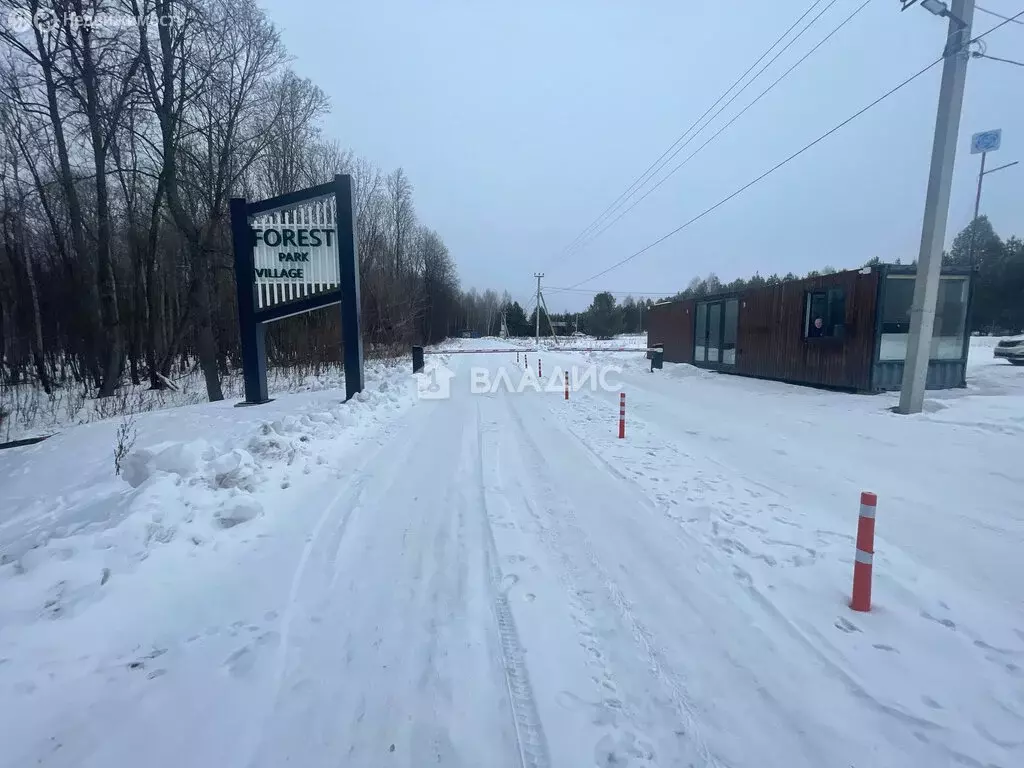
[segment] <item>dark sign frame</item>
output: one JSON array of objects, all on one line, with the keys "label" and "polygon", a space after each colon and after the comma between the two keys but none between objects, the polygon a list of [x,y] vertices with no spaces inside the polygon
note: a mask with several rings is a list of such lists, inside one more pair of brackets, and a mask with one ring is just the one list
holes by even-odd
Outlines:
[{"label": "dark sign frame", "polygon": [[[267,323],[323,307],[340,304],[343,355],[347,400],[364,389],[363,356],[360,310],[360,279],[351,176],[338,173],[331,182],[265,200],[249,202],[244,198],[231,198],[230,208],[245,394],[245,400],[238,405],[255,405],[269,402],[267,383],[265,338]],[[253,256],[255,240],[250,223],[251,217],[291,208],[308,201],[331,196],[335,198],[335,222],[340,281],[338,288],[263,308],[257,308]]]}]

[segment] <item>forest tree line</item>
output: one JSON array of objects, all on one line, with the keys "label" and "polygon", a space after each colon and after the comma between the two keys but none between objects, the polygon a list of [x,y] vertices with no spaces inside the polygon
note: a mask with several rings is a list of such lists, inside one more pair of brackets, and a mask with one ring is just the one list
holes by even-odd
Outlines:
[{"label": "forest tree line", "polygon": [[[956,236],[949,251],[943,253],[943,265],[975,268],[971,315],[968,320],[970,331],[989,334],[1012,334],[1024,331],[1024,241],[1014,235],[1004,240],[994,231],[987,216],[980,216]],[[621,333],[638,333],[646,329],[644,314],[658,300],[628,296],[620,303],[611,292],[598,292],[586,310],[576,313],[552,314],[551,320],[563,322],[569,333],[575,330],[600,337],[608,337]],[[766,277],[757,272],[749,279],[740,278],[724,283],[714,272],[703,278],[694,277],[685,289],[661,300],[682,300],[779,284],[802,277],[790,272],[781,276],[775,272]],[[534,329],[532,314],[523,332],[515,333],[510,319],[509,328],[512,335],[533,335]],[[807,273],[806,278],[836,273],[835,267],[827,266]],[[551,335],[551,326],[542,314],[541,335]],[[508,306],[508,317],[518,317],[521,309],[517,304]],[[875,256],[863,265],[874,266],[883,263]]]},{"label": "forest tree line", "polygon": [[[222,397],[221,379],[240,367],[236,303],[228,207],[231,197],[267,198],[331,180],[336,173],[350,173],[354,185],[364,339],[369,352],[415,341],[437,341],[462,329],[476,298],[464,302],[454,262],[441,236],[417,218],[411,181],[401,168],[387,173],[323,135],[330,101],[317,84],[292,72],[279,32],[253,0],[0,0],[0,171],[0,385],[37,384],[47,391],[72,384],[90,395],[107,396],[128,382],[159,388],[182,372],[200,369],[211,401]],[[336,306],[274,323],[267,334],[270,365],[340,360],[340,320]]]}]

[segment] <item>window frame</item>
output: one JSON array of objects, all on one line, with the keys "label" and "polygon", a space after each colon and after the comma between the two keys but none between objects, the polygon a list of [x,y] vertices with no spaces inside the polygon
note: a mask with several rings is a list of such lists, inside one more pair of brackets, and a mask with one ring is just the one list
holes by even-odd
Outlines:
[{"label": "window frame", "polygon": [[[846,309],[846,289],[838,285],[817,289],[807,289],[804,294],[804,303],[802,335],[803,341],[811,343],[826,341],[842,341],[846,336],[846,325],[845,321]],[[821,316],[825,322],[821,336],[811,336],[810,331],[812,324],[812,308],[814,304],[824,300],[824,310]],[[841,309],[842,322],[832,322]],[[837,333],[836,328],[843,329]],[[816,297],[820,297],[816,302]]]}]

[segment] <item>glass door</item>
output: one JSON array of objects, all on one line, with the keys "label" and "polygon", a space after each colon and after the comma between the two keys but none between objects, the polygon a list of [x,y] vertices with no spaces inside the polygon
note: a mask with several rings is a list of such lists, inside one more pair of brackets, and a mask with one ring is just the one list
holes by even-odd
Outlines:
[{"label": "glass door", "polygon": [[731,366],[736,364],[736,354],[739,299],[730,299],[725,301],[722,351],[722,364]]},{"label": "glass door", "polygon": [[713,302],[706,305],[708,310],[707,327],[707,362],[712,363],[717,363],[721,360],[722,338],[722,322],[723,302]]},{"label": "glass door", "polygon": [[701,363],[706,361],[707,331],[707,304],[703,303],[697,303],[695,310],[694,360],[694,362]]}]

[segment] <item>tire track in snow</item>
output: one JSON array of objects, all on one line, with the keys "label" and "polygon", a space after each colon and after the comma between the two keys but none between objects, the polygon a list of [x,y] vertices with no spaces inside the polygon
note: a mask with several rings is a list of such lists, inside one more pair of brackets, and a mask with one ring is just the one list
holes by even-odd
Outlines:
[{"label": "tire track in snow", "polygon": [[[293,573],[285,609],[278,623],[279,640],[274,671],[270,689],[266,696],[266,704],[258,720],[260,726],[258,730],[253,731],[254,735],[239,764],[247,766],[254,762],[266,732],[263,726],[276,709],[286,673],[290,644],[290,634],[299,601],[299,596],[314,549],[322,543],[321,538],[324,528],[335,512],[335,508],[339,501],[346,496],[358,498],[361,494],[365,479],[361,470],[355,470],[355,480],[342,487],[325,507],[306,540]],[[351,505],[347,505],[335,531],[339,546],[353,509]]]},{"label": "tire track in snow", "polygon": [[[568,554],[560,531],[544,520],[534,501],[522,486],[517,483],[523,504],[529,512],[538,528],[538,536],[551,555],[561,564],[562,571],[558,578],[568,597],[571,618],[576,628],[580,645],[587,653],[586,666],[591,671],[601,702],[593,705],[599,709],[598,720],[594,724],[603,727],[605,735],[595,743],[595,751],[602,761],[599,765],[615,765],[619,759],[629,760],[628,754],[644,761],[643,765],[657,765],[658,761],[650,745],[653,741],[637,721],[639,714],[636,707],[629,703],[616,678],[611,649],[601,639],[603,632],[595,617],[601,615],[594,599],[604,590],[604,584],[592,585]],[[629,730],[622,729],[617,722],[620,715],[627,719]],[[601,607],[610,612],[618,611],[616,606]],[[547,515],[552,516],[551,509],[546,509]]]},{"label": "tire track in snow", "polygon": [[507,596],[507,588],[503,585],[498,553],[487,505],[483,466],[481,420],[480,407],[478,403],[475,412],[477,453],[476,457],[475,478],[482,513],[487,567],[490,573],[492,599],[503,659],[503,664],[522,768],[549,768],[550,762],[546,740],[536,705],[523,652]]},{"label": "tire track in snow", "polygon": [[[694,708],[687,693],[685,684],[668,664],[664,652],[658,647],[652,634],[635,615],[630,602],[616,582],[601,564],[587,535],[577,522],[571,504],[564,504],[564,518],[560,521],[552,514],[552,524],[560,524],[563,530],[575,538],[580,551],[584,552],[596,577],[625,624],[634,642],[645,658],[649,669],[668,696],[675,710],[685,725],[686,736],[705,766],[715,768],[722,764],[710,750],[700,733]],[[548,495],[557,495],[556,486],[552,481],[547,465],[537,458],[544,455],[542,448],[528,431],[520,415],[506,398],[507,407],[525,446],[521,454],[528,457],[528,470],[537,478],[542,478]]]}]

